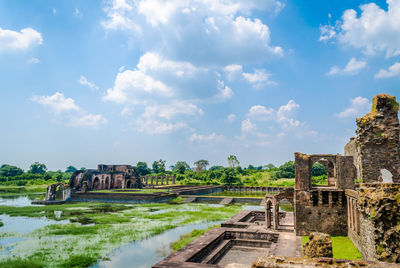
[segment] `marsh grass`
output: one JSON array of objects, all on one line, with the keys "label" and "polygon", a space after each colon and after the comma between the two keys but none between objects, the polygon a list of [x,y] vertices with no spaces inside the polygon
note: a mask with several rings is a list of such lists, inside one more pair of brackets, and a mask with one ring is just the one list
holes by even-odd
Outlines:
[{"label": "marsh grass", "polygon": [[[238,212],[242,206],[209,207],[205,204],[172,204],[162,203],[131,205],[94,203],[67,203],[67,204],[38,207],[14,207],[0,206],[0,214],[6,214],[12,216],[39,217],[45,216],[50,219],[55,219],[55,211],[61,211],[61,216],[55,220],[68,219],[73,223],[63,224],[53,224],[36,230],[28,234],[19,234],[7,233],[8,237],[22,237],[27,239],[14,244],[11,253],[19,257],[7,261],[11,263],[24,260],[48,267],[79,267],[93,264],[100,258],[106,257],[108,253],[125,244],[160,234],[166,231],[183,225],[225,220]],[[88,227],[83,224],[94,223]]]}]

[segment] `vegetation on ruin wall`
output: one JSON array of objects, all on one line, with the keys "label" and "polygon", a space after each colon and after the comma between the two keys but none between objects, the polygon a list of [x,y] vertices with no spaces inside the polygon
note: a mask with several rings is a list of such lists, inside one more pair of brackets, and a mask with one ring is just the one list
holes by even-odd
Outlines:
[{"label": "vegetation on ruin wall", "polygon": [[216,227],[220,227],[220,225],[216,225],[205,229],[195,229],[191,232],[187,234],[181,235],[178,241],[176,241],[170,244],[170,249],[171,247],[172,251],[177,251],[179,250],[190,243],[204,234],[211,229]]},{"label": "vegetation on ruin wall", "polygon": [[[333,257],[333,258],[337,259],[341,259],[356,260],[362,259],[362,256],[358,249],[356,248],[350,239],[346,236],[331,236],[332,243]],[[302,247],[308,242],[309,238],[308,236],[302,236]]]},{"label": "vegetation on ruin wall", "polygon": [[[0,267],[86,267],[93,264],[100,258],[107,259],[107,255],[115,249],[129,242],[144,239],[161,233],[169,229],[184,225],[205,222],[223,221],[236,214],[242,207],[238,206],[212,207],[202,204],[170,204],[164,203],[133,205],[90,203],[76,203],[38,207],[14,207],[0,206],[0,214],[6,214],[10,216],[44,217],[55,220],[69,220],[71,223],[54,224],[35,230],[28,234],[5,232],[0,233],[0,237],[25,238],[26,240],[15,243],[11,250],[14,257],[0,256]],[[60,217],[56,217],[58,211],[62,211]]]}]

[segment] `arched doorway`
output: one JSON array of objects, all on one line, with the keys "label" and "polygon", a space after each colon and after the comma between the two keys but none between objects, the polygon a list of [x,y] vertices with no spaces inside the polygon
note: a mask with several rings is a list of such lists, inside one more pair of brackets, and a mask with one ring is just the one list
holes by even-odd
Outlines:
[{"label": "arched doorway", "polygon": [[98,190],[100,187],[100,181],[98,177],[95,177],[94,181],[93,182],[93,188],[94,190]]},{"label": "arched doorway", "polygon": [[109,186],[109,179],[110,178],[106,177],[105,184],[105,188],[107,189],[111,188]]},{"label": "arched doorway", "polygon": [[132,184],[132,182],[133,181],[129,180],[127,182],[126,188],[131,188]]}]

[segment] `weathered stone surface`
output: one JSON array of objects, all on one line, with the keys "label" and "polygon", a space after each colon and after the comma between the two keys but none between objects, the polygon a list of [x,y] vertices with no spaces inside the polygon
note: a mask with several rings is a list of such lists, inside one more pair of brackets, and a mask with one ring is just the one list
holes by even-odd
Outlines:
[{"label": "weathered stone surface", "polygon": [[395,97],[387,94],[379,94],[373,98],[372,111],[363,117],[357,119],[357,137],[350,140],[345,149],[345,155],[353,156],[358,172],[358,178],[364,182],[374,182],[379,181],[382,170],[388,170],[393,176],[393,182],[400,182],[400,143],[399,139],[400,131],[398,116],[399,105]]},{"label": "weathered stone surface", "polygon": [[349,260],[326,258],[313,258],[286,257],[266,256],[262,256],[253,263],[252,268],[296,268],[327,267],[361,267],[372,268],[384,267],[382,268],[391,267],[396,268],[400,267],[400,265],[396,264],[379,262],[369,262],[357,260],[353,261]]},{"label": "weathered stone surface", "polygon": [[376,183],[372,184],[362,184],[359,190],[358,201],[359,209],[361,213],[360,220],[360,234],[359,245],[365,259],[370,260],[379,260],[391,262],[400,262],[400,184],[395,184]]},{"label": "weathered stone surface", "polygon": [[315,258],[322,257],[326,257],[331,258],[333,257],[332,250],[332,245],[331,236],[328,234],[314,232],[309,235],[309,240],[303,247],[303,253],[305,257]]}]

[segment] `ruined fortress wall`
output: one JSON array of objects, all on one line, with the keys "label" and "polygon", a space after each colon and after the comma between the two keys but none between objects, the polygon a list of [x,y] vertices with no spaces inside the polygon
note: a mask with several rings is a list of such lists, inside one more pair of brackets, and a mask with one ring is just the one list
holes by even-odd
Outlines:
[{"label": "ruined fortress wall", "polygon": [[398,116],[399,105],[395,97],[385,94],[379,94],[373,98],[373,102],[371,111],[363,117],[357,119],[357,135],[356,139],[352,139],[345,147],[345,155],[352,155],[358,170],[358,178],[365,182],[371,182],[378,181],[382,169],[388,170],[393,176],[393,182],[400,182],[400,139],[399,141],[400,130]]},{"label": "ruined fortress wall", "polygon": [[359,245],[360,251],[366,260],[377,260],[391,262],[400,262],[400,184],[386,183],[374,183],[370,184],[362,184],[358,193],[358,206],[360,213],[360,232]]},{"label": "ruined fortress wall", "polygon": [[[321,232],[333,235],[347,235],[347,219],[345,199],[343,196],[336,203],[328,192],[317,190],[313,191],[303,191],[295,190],[295,221],[296,235],[308,235],[312,232]],[[318,195],[317,205],[313,199],[313,195]],[[325,198],[322,198],[324,192],[328,195],[327,202]],[[333,192],[343,194],[343,191],[331,191]]]}]

